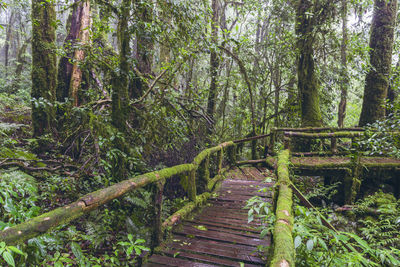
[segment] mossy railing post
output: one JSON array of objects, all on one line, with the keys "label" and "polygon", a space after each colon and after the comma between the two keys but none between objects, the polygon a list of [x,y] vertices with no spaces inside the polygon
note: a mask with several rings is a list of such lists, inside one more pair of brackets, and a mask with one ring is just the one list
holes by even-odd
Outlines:
[{"label": "mossy railing post", "polygon": [[237,156],[237,145],[235,144],[236,145],[229,146],[227,149],[227,157],[229,165],[234,166],[236,164]]},{"label": "mossy railing post", "polygon": [[275,144],[277,136],[277,128],[272,128],[270,134],[270,141],[269,146],[271,153],[271,155],[274,155],[275,153]]},{"label": "mossy railing post", "polygon": [[153,227],[151,241],[151,251],[155,248],[160,245],[163,238],[162,225],[162,216],[163,194],[165,182],[165,179],[161,179],[163,180],[158,181],[153,184]]},{"label": "mossy railing post", "polygon": [[207,185],[209,181],[210,177],[210,172],[209,168],[210,164],[210,154],[207,154],[207,156],[201,162],[198,167],[197,172],[197,186],[199,189],[199,194],[200,194],[206,191]]},{"label": "mossy railing post", "polygon": [[338,151],[337,148],[337,139],[335,138],[331,138],[331,151],[334,156]]},{"label": "mossy railing post", "polygon": [[188,197],[190,201],[195,201],[196,199],[197,194],[196,183],[196,176],[197,168],[191,171],[190,172],[188,178]]},{"label": "mossy railing post", "polygon": [[223,164],[224,152],[224,148],[221,148],[221,149],[218,153],[217,157],[218,163],[217,162],[218,166],[217,174],[221,174]]},{"label": "mossy railing post", "polygon": [[255,139],[256,140],[252,140],[251,143],[251,159],[253,160],[257,159],[257,140]]},{"label": "mossy railing post", "polygon": [[292,234],[294,219],[292,205],[293,205],[291,183],[289,175],[289,150],[284,150],[278,154],[278,165],[277,169],[279,190],[276,207],[276,220],[273,232],[273,254],[270,267],[295,266],[295,249]]}]

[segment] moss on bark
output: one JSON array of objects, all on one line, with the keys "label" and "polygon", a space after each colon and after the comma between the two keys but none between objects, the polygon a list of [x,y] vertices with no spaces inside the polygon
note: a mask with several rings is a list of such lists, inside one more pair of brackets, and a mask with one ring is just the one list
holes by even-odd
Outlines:
[{"label": "moss on bark", "polygon": [[289,175],[289,150],[284,150],[279,154],[277,167],[278,181],[279,188],[276,209],[276,220],[273,232],[273,254],[270,266],[295,266],[295,252],[292,234],[294,219],[292,208],[293,203],[292,198],[292,190],[290,187],[291,183]]},{"label": "moss on bark", "polygon": [[53,105],[55,98],[55,92],[57,77],[57,71],[55,47],[55,43],[56,37],[55,32],[56,18],[55,5],[53,1],[32,0],[32,74],[32,86],[31,97],[33,98],[32,111],[32,118],[33,132],[34,136],[40,136],[49,132],[55,117]]},{"label": "moss on bark", "polygon": [[386,99],[391,69],[392,56],[394,36],[394,31],[396,23],[397,11],[397,0],[375,0],[373,18],[371,27],[370,42],[370,61],[371,67],[366,77],[363,102],[359,125],[364,126],[369,123],[372,123],[379,119],[385,118],[385,109],[384,104]]}]

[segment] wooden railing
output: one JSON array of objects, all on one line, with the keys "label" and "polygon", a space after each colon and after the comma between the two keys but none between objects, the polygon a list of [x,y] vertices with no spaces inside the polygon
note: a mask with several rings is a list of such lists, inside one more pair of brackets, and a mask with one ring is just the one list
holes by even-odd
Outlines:
[{"label": "wooden railing", "polygon": [[[165,232],[197,207],[202,204],[211,196],[211,192],[215,189],[217,184],[224,178],[224,174],[230,167],[236,163],[237,153],[237,145],[247,142],[255,142],[268,136],[269,135],[262,135],[223,143],[211,148],[204,150],[195,157],[192,163],[179,165],[157,171],[146,173],[123,181],[106,188],[87,194],[71,204],[58,208],[22,223],[6,229],[0,232],[0,242],[5,242],[10,245],[14,245],[45,233],[58,226],[65,225],[111,201],[137,189],[150,184],[154,184],[154,222],[152,236],[151,247],[153,248],[160,244]],[[161,216],[162,212],[164,184],[167,179],[179,175],[186,175],[188,180],[187,194],[190,202],[181,209],[173,214],[163,222]],[[210,178],[210,156],[217,154],[217,172],[214,178]],[[226,158],[227,166],[223,167],[224,158]]]}]

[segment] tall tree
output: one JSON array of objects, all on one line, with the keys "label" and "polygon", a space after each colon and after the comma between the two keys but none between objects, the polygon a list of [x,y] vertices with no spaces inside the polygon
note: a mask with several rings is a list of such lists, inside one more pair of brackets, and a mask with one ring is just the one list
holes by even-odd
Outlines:
[{"label": "tall tree", "polygon": [[55,47],[56,14],[54,1],[32,0],[32,75],[32,86],[31,97],[33,98],[32,111],[32,119],[34,136],[39,136],[49,131],[54,114],[52,104],[55,99],[55,92],[57,76],[57,71]]},{"label": "tall tree", "polygon": [[342,0],[342,32],[341,55],[341,81],[340,86],[341,92],[340,101],[338,109],[338,127],[344,127],[344,120],[346,115],[346,111],[348,88],[348,82],[349,82],[347,70],[347,43],[348,39],[347,26],[347,0]]},{"label": "tall tree", "polygon": [[319,97],[319,83],[316,76],[315,70],[314,53],[314,49],[316,26],[318,16],[317,15],[321,7],[317,4],[313,4],[313,1],[309,0],[299,0],[297,4],[296,17],[296,25],[295,27],[297,36],[298,62],[297,70],[298,76],[298,86],[301,110],[301,123],[303,127],[312,126],[321,126],[322,120]]},{"label": "tall tree", "polygon": [[366,77],[365,83],[363,103],[360,117],[359,126],[364,126],[369,123],[372,123],[379,119],[382,119],[385,115],[384,101],[386,100],[389,82],[389,78],[391,69],[392,55],[394,36],[394,31],[397,14],[397,0],[374,0],[374,10],[370,36],[370,69]]},{"label": "tall tree", "polygon": [[90,1],[81,1],[75,0],[75,4],[68,20],[68,25],[69,31],[64,43],[64,48],[68,51],[66,56],[60,59],[58,75],[57,96],[57,100],[61,102],[65,101],[65,98],[69,97],[73,100],[74,106],[78,106],[79,102],[78,92],[82,81],[82,72],[78,65],[84,58],[84,51],[77,47],[78,43],[83,44],[87,43],[89,40],[90,14]]},{"label": "tall tree", "polygon": [[112,97],[112,121],[114,126],[123,132],[125,132],[129,112],[129,97],[128,93],[129,85],[129,74],[130,68],[128,60],[130,53],[130,34],[128,26],[128,21],[130,17],[131,1],[129,0],[123,0],[119,16],[118,27],[119,62],[119,70],[113,73],[112,84],[113,88]]},{"label": "tall tree", "polygon": [[209,134],[211,133],[215,124],[214,119],[214,115],[216,107],[217,85],[217,78],[219,63],[217,51],[218,35],[218,20],[219,22],[218,13],[218,0],[211,0],[212,19],[211,22],[211,39],[213,46],[211,49],[210,58],[210,71],[211,79],[208,98],[207,107],[207,114],[209,117],[212,124],[207,128]]}]

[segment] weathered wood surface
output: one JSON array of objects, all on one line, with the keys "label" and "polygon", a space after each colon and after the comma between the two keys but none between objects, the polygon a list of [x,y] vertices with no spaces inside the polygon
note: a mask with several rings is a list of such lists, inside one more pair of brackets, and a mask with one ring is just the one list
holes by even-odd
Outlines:
[{"label": "weathered wood surface", "polygon": [[218,196],[210,199],[207,204],[194,218],[185,220],[173,229],[171,238],[161,246],[159,250],[149,259],[145,266],[227,266],[262,266],[266,265],[265,252],[259,252],[257,246],[270,244],[270,236],[260,240],[259,220],[248,223],[247,211],[244,207],[248,199],[255,195],[259,195],[267,200],[271,200],[271,193],[258,192],[260,188],[273,186],[262,181],[269,175],[265,169],[259,169],[251,167],[242,167],[234,169],[227,173],[227,179],[223,181],[222,185],[218,192]]},{"label": "weathered wood surface", "polygon": [[[293,165],[293,168],[308,169],[338,168],[343,167],[351,167],[353,163],[351,161],[351,157],[292,157],[291,161]],[[400,159],[393,158],[377,157],[363,157],[359,160],[361,165],[366,168],[381,169],[385,169],[400,168]]]}]

